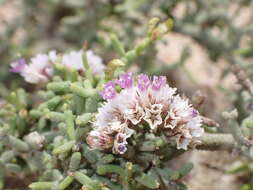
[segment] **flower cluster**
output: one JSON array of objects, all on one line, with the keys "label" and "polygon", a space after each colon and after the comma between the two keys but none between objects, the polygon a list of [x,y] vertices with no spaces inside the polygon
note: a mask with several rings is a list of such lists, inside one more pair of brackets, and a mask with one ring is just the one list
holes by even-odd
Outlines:
[{"label": "flower cluster", "polygon": [[53,68],[51,63],[55,61],[57,58],[56,53],[55,51],[51,51],[47,54],[39,54],[31,59],[31,63],[29,64],[26,63],[25,59],[22,58],[12,63],[11,64],[11,70],[9,71],[13,72],[20,73],[21,76],[24,77],[25,81],[31,83],[37,84],[38,83],[44,83],[48,81],[49,79],[53,74]]},{"label": "flower cluster", "polygon": [[[31,59],[30,64],[27,64],[25,59],[22,58],[12,63],[11,64],[10,72],[20,73],[21,76],[24,77],[25,81],[31,83],[35,84],[42,83],[46,83],[52,77],[54,70],[54,63],[61,63],[67,67],[76,70],[81,71],[85,71],[83,63],[83,51],[82,50],[78,51],[72,51],[69,53],[63,54],[62,56],[56,53],[56,51],[51,51],[47,54],[39,54]],[[86,54],[88,62],[92,69],[93,74],[102,75],[104,72],[105,67],[102,62],[102,60],[99,56],[95,55],[92,50],[87,50]]]},{"label": "flower cluster", "polygon": [[[169,143],[176,144],[178,149],[187,149],[190,144],[195,144],[203,133],[203,129],[201,127],[201,117],[198,112],[189,103],[187,99],[183,98],[176,94],[176,88],[171,88],[167,83],[166,76],[154,76],[152,79],[144,74],[137,75],[137,80],[135,80],[131,73],[127,73],[120,76],[118,80],[108,82],[104,85],[104,89],[101,93],[102,97],[107,101],[99,110],[93,125],[93,129],[87,137],[87,142],[91,148],[103,150],[106,149],[111,148],[114,153],[124,154],[127,149],[127,139],[133,135],[138,129],[138,125],[141,124],[149,126],[149,129],[154,132],[161,131],[166,135]],[[117,84],[122,90],[118,93],[116,89]]]}]

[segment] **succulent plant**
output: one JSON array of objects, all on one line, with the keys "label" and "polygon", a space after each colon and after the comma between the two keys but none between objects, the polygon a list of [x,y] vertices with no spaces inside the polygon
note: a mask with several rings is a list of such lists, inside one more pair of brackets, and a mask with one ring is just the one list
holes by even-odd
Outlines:
[{"label": "succulent plant", "polygon": [[[4,61],[18,52],[25,56],[33,54],[34,45],[47,43],[46,47],[41,49],[58,49],[47,53],[39,54],[28,61],[22,57],[11,63],[10,71],[20,74],[24,81],[33,85],[26,85],[26,90],[19,88],[12,91],[1,89],[0,93],[4,98],[0,103],[0,189],[12,189],[7,182],[16,179],[18,188],[45,189],[69,189],[96,190],[187,189],[182,180],[194,165],[189,162],[176,169],[169,168],[171,159],[191,149],[218,150],[234,150],[248,159],[238,167],[228,172],[233,173],[240,171],[252,175],[252,91],[252,65],[249,59],[252,55],[252,22],[241,26],[235,25],[234,19],[245,5],[249,5],[250,1],[214,1],[210,2],[196,1],[136,1],[128,0],[122,1],[112,0],[96,2],[90,1],[67,1],[47,0],[46,3],[31,1],[22,1],[23,14],[0,35],[1,60]],[[233,99],[237,111],[223,113],[228,129],[226,134],[214,121],[201,115],[190,100],[181,95],[175,95],[176,90],[167,84],[164,76],[151,76],[147,74],[160,74],[182,65],[189,55],[189,51],[182,52],[179,62],[169,66],[154,66],[154,49],[150,45],[169,31],[168,30],[191,37],[206,49],[212,61],[223,58],[235,65],[234,72],[243,88],[236,92],[227,90]],[[12,41],[5,41],[15,36],[15,31],[26,26],[29,33],[19,45]],[[1,77],[9,86],[9,79],[16,75],[7,73],[5,67],[1,65]],[[235,15],[230,15],[226,9],[232,2],[238,5]],[[135,62],[143,74],[126,72]],[[249,176],[241,190],[247,190],[253,187],[251,178]],[[187,9],[180,17],[174,12],[175,8],[182,5]],[[160,22],[158,18],[150,19],[146,32],[143,28],[151,15],[158,15],[164,22]],[[82,50],[73,50],[60,53],[63,49],[83,46]],[[250,38],[247,47],[241,47],[241,43],[246,36]],[[132,46],[140,37],[144,38],[137,46]],[[230,73],[230,67],[224,70],[222,77]],[[49,22],[39,18],[42,14],[47,16]],[[118,57],[104,65],[113,56]],[[103,59],[96,54],[108,55]],[[242,69],[247,69],[248,77]],[[49,43],[53,38],[56,43]],[[88,48],[100,51],[88,50]],[[37,28],[38,22],[41,27]],[[15,83],[20,83],[17,79]]]},{"label": "succulent plant", "polygon": [[[178,152],[173,144],[166,143],[166,138],[162,135],[157,136],[149,130],[146,134],[137,132],[134,136],[135,140],[131,142],[141,149],[137,156],[134,148],[129,147],[125,154],[120,155],[109,152],[92,149],[86,142],[91,134],[92,123],[96,118],[96,113],[102,102],[103,87],[107,78],[112,78],[123,71],[123,66],[143,52],[146,46],[168,31],[169,25],[162,23],[153,28],[153,32],[139,45],[133,50],[125,52],[121,59],[112,61],[104,73],[94,74],[96,67],[91,63],[95,60],[101,62],[100,57],[88,57],[85,51],[61,55],[51,51],[48,55],[41,54],[31,59],[32,63],[28,64],[22,58],[11,64],[11,71],[20,73],[28,83],[36,83],[39,88],[34,95],[20,89],[11,93],[1,107],[1,139],[2,143],[0,161],[2,166],[1,173],[1,188],[9,188],[4,185],[6,177],[17,175],[22,182],[22,176],[27,178],[32,175],[35,181],[28,186],[32,189],[91,189],[95,190],[118,189],[154,189],[181,188],[185,186],[178,180],[191,170],[192,164],[186,164],[178,170],[173,170],[166,166],[167,159],[174,157],[174,152]],[[119,41],[115,37],[115,47],[122,49]],[[153,80],[153,86],[159,88],[159,81]],[[70,64],[65,64],[64,56],[71,56],[67,59]],[[50,69],[50,75],[45,71]],[[120,84],[126,83],[119,80]],[[165,85],[163,80],[161,87]]]}]

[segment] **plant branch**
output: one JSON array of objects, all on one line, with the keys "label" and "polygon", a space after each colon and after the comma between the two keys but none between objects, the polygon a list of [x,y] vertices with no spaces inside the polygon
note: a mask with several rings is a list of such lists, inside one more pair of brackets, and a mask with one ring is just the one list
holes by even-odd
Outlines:
[{"label": "plant branch", "polygon": [[231,134],[222,134],[218,133],[214,134],[209,133],[205,133],[201,138],[201,144],[197,145],[196,148],[196,149],[203,150],[231,150],[235,147],[236,143],[236,142]]}]

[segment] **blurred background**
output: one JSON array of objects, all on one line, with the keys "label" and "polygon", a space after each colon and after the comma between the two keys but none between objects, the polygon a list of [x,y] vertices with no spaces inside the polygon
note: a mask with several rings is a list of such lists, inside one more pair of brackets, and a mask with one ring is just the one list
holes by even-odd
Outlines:
[{"label": "blurred background", "polygon": [[[54,49],[58,52],[65,52],[71,49],[81,49],[84,42],[99,55],[103,58],[105,64],[113,58],[117,58],[110,39],[110,34],[115,33],[124,45],[126,49],[130,49],[146,35],[148,21],[153,17],[159,17],[162,21],[172,17],[174,26],[171,32],[165,36],[153,46],[147,49],[144,55],[140,57],[132,63],[130,70],[152,74],[162,74],[167,76],[171,85],[176,87],[183,93],[190,97],[198,91],[205,99],[205,104],[200,108],[203,114],[218,121],[223,125],[220,113],[236,106],[240,111],[242,116],[247,114],[248,106],[241,102],[240,87],[231,71],[232,64],[238,64],[247,71],[249,76],[253,79],[253,2],[249,0],[213,0],[209,1],[199,0],[76,0],[0,0],[0,96],[3,97],[18,86],[30,89],[29,85],[24,83],[21,77],[9,72],[9,63],[15,60],[20,56],[27,58],[39,53],[45,53],[50,50]],[[217,152],[217,158],[206,152],[191,153],[191,160],[198,163],[193,171],[194,179],[187,179],[190,189],[196,190],[201,189],[222,189],[227,188],[236,189],[245,182],[237,176],[224,174],[226,164],[230,165],[237,159],[224,152],[222,159]],[[208,176],[203,179],[203,172]],[[226,127],[220,129],[226,131]]]}]

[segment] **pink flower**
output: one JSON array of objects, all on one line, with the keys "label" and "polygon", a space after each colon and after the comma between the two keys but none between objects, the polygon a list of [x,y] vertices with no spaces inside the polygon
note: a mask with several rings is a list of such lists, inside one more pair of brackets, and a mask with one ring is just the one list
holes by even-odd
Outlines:
[{"label": "pink flower", "polygon": [[103,63],[103,62],[102,58],[95,54],[94,51],[90,50],[89,49],[86,53],[88,61],[89,64],[93,72],[93,74],[98,75],[102,75],[104,74],[105,66]]},{"label": "pink flower", "polygon": [[[85,69],[83,63],[83,53],[85,53],[81,50],[77,51],[72,51],[68,53],[65,53],[62,58],[62,64],[69,68],[71,68],[77,70],[85,71]],[[93,72],[93,74],[99,75],[103,75],[104,73],[105,66],[103,63],[102,59],[98,56],[91,50],[88,50],[86,53],[88,63],[91,68]]]},{"label": "pink flower", "polygon": [[133,84],[132,73],[125,73],[127,74],[122,74],[116,82],[117,84],[121,86],[121,88],[131,88]]},{"label": "pink flower", "polygon": [[147,90],[151,83],[151,82],[148,76],[144,74],[140,74],[138,77],[138,88],[142,91],[143,91]]},{"label": "pink flower", "polygon": [[23,71],[27,66],[26,62],[24,58],[21,58],[16,61],[11,63],[11,67],[10,71],[12,72],[19,73],[23,72]]},{"label": "pink flower", "polygon": [[124,154],[126,152],[127,148],[125,144],[120,144],[117,146],[117,150],[120,154]]},{"label": "pink flower", "polygon": [[191,112],[192,111],[191,113],[193,114],[190,116],[195,117],[199,115],[199,113],[196,109],[192,108]]},{"label": "pink flower", "polygon": [[165,76],[161,76],[157,77],[159,76],[154,76],[153,78],[152,85],[152,89],[155,90],[160,90],[160,88],[166,85],[167,80]]},{"label": "pink flower", "polygon": [[62,64],[66,66],[67,67],[77,70],[84,70],[83,61],[82,55],[83,57],[83,53],[80,49],[80,51],[72,51],[63,55],[62,60]]},{"label": "pink flower", "polygon": [[55,51],[51,51],[47,54],[39,54],[34,57],[31,58],[31,62],[30,64],[26,64],[25,60],[23,59],[18,60],[18,61],[11,64],[12,70],[11,68],[11,72],[15,72],[20,73],[20,74],[25,80],[27,82],[35,84],[48,82],[48,80],[52,77],[53,73],[53,67],[52,62],[55,61],[56,58]]},{"label": "pink flower", "polygon": [[113,148],[113,152],[120,154],[124,154],[127,150],[127,144],[119,143],[120,144],[115,144]]},{"label": "pink flower", "polygon": [[104,89],[101,93],[102,97],[106,100],[112,99],[116,96],[117,92],[116,91],[114,82],[110,81],[111,82],[107,82],[104,86]]}]

